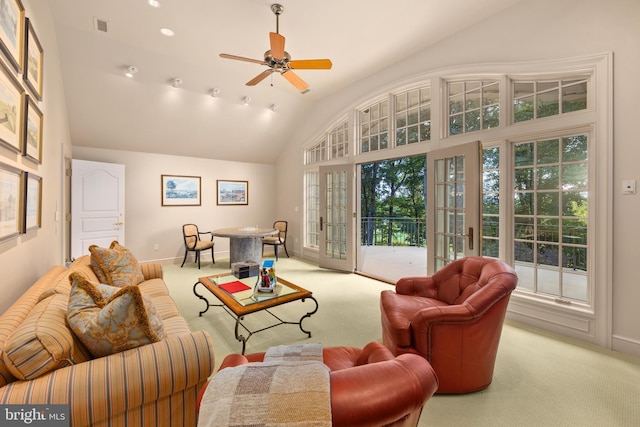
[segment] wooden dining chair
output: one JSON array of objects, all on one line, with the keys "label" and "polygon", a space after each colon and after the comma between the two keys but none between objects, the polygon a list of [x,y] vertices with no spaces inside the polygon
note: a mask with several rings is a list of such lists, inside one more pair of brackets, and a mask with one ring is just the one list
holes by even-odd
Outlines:
[{"label": "wooden dining chair", "polygon": [[262,244],[262,254],[264,257],[264,249],[265,245],[269,245],[274,247],[274,251],[277,261],[278,259],[278,247],[282,245],[288,258],[289,256],[286,245],[287,230],[288,226],[288,222],[283,220],[274,221],[273,228],[279,231],[276,235],[268,236],[263,237]]},{"label": "wooden dining chair", "polygon": [[[195,252],[195,260],[198,265],[198,269],[200,269],[200,251],[211,249],[212,257],[212,263],[215,263],[214,252],[214,247],[213,236],[211,232],[199,232],[197,225],[193,224],[184,224],[182,228],[185,248],[185,253],[181,268],[182,268],[187,258],[188,252]],[[209,235],[211,236],[210,240],[202,240],[201,235]]]}]

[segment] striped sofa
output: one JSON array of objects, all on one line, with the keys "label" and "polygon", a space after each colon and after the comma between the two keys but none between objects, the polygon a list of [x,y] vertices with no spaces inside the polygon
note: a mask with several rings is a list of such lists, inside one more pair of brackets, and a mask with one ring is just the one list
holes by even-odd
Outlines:
[{"label": "striped sofa", "polygon": [[[145,281],[138,285],[144,295],[149,296],[163,321],[166,338],[162,341],[99,358],[83,357],[89,354],[66,325],[66,303],[71,287],[68,276],[75,271],[80,271],[93,281],[98,281],[90,266],[90,256],[82,256],[68,267],[54,266],[22,295],[0,318],[0,405],[13,404],[68,404],[72,426],[197,426],[196,402],[198,391],[214,371],[214,351],[210,335],[204,331],[191,331],[185,319],[181,317],[162,278],[162,269],[159,263],[141,264]],[[19,327],[27,331],[34,331],[33,345],[44,347],[43,351],[33,351],[33,358],[43,359],[48,372],[31,379],[27,372],[23,380],[16,377],[5,361],[8,341],[12,339]],[[67,350],[54,351],[58,346]]]}]

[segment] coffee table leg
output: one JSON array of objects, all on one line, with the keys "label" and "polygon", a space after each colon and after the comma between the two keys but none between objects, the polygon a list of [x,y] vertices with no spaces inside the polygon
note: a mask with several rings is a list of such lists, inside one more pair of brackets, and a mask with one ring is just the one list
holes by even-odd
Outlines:
[{"label": "coffee table leg", "polygon": [[[306,333],[310,338],[311,336],[311,331],[308,331],[303,328],[302,323],[304,319],[310,317],[318,311],[319,306],[317,301],[314,297],[310,296],[309,299],[313,300],[315,304],[315,309],[312,311],[302,316],[299,322],[299,326],[302,332]],[[305,302],[305,298],[300,301]]]},{"label": "coffee table leg", "polygon": [[207,299],[202,295],[196,292],[196,286],[201,283],[199,281],[195,283],[193,287],[193,293],[198,297],[203,300],[206,304],[206,308],[198,314],[200,315],[198,316],[202,316],[202,313],[203,314],[208,311],[208,310],[211,305]]},{"label": "coffee table leg", "polygon": [[[249,337],[246,338],[242,335],[239,334],[239,326],[242,326],[241,321],[245,318],[242,316],[240,316],[236,318],[235,331],[235,336],[237,340],[242,342],[242,350],[241,354],[243,355],[245,354],[246,342],[248,338]],[[250,337],[251,333],[249,336]]]}]

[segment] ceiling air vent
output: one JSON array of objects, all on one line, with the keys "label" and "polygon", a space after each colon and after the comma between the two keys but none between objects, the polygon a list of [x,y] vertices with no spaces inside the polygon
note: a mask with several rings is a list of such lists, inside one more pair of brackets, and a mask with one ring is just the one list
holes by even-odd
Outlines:
[{"label": "ceiling air vent", "polygon": [[108,21],[104,20],[94,17],[94,28],[98,31],[105,32],[105,34],[108,30]]}]

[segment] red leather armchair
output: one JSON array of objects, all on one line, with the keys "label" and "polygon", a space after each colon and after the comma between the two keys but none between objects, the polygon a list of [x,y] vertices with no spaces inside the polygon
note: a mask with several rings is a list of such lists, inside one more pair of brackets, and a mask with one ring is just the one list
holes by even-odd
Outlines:
[{"label": "red leather armchair", "polygon": [[[429,363],[420,356],[407,354],[396,357],[380,342],[371,342],[361,349],[353,347],[324,347],[323,352],[323,361],[330,369],[332,425],[349,427],[368,426],[417,426],[425,402],[434,394],[438,387],[438,380]],[[219,370],[252,362],[262,362],[265,353],[255,353],[250,355],[230,354],[223,361]],[[199,401],[207,385],[201,390]]]},{"label": "red leather armchair", "polygon": [[453,261],[432,276],[402,278],[397,282],[395,292],[390,290],[382,291],[380,300],[383,342],[394,354],[412,353],[421,355],[430,362],[439,379],[438,393],[463,393],[477,391],[488,387],[492,380],[495,361],[505,315],[510,295],[517,285],[517,276],[512,268],[500,260],[480,257],[468,257]]}]

